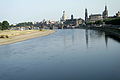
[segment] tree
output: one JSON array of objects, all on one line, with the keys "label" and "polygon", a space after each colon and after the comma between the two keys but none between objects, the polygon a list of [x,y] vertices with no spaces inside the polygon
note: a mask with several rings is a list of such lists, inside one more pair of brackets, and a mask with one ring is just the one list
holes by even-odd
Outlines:
[{"label": "tree", "polygon": [[2,23],[0,21],[0,30],[2,30]]},{"label": "tree", "polygon": [[104,19],[105,24],[109,24],[116,25],[120,25],[120,18],[110,18],[105,20]]},{"label": "tree", "polygon": [[31,22],[22,22],[24,23],[19,23],[15,26],[19,27],[22,27],[33,26],[33,23]]},{"label": "tree", "polygon": [[103,24],[103,21],[99,20],[94,23],[96,24]]},{"label": "tree", "polygon": [[87,25],[91,25],[95,23],[93,22],[88,22]]},{"label": "tree", "polygon": [[9,24],[8,21],[3,21],[2,24],[2,30],[7,30],[9,28]]}]

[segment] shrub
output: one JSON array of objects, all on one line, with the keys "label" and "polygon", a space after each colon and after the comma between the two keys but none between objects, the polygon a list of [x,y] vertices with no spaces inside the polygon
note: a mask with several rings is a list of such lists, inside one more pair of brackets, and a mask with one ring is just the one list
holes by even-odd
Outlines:
[{"label": "shrub", "polygon": [[9,36],[7,35],[0,35],[0,38],[9,38]]}]

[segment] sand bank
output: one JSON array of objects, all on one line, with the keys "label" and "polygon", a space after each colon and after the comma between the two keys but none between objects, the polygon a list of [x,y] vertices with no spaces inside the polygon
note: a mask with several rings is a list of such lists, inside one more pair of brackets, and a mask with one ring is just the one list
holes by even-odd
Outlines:
[{"label": "sand bank", "polygon": [[11,31],[7,30],[9,31],[0,31],[0,35],[8,35],[9,38],[0,38],[0,45],[2,45],[14,43],[26,40],[38,37],[45,36],[51,34],[55,32],[54,30],[42,30],[44,31],[36,30],[32,30],[18,31],[13,30],[15,31],[13,31],[9,30]]}]

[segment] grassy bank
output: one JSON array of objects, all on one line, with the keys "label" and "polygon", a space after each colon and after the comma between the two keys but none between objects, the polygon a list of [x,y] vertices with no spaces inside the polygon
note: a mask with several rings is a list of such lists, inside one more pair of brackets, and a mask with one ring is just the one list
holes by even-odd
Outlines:
[{"label": "grassy bank", "polygon": [[[5,31],[0,31],[0,36],[5,35],[6,35],[10,38],[12,38],[12,37],[21,35],[28,34],[36,32],[41,32],[40,31],[41,30],[26,30],[22,31],[18,30],[3,30]],[[42,32],[46,31],[47,30],[42,30],[41,33]]]},{"label": "grassy bank", "polygon": [[[26,30],[22,31],[18,30],[7,30],[3,31],[0,31],[0,45],[7,44],[9,44],[21,41],[33,38],[37,37],[44,36],[54,33],[56,31],[50,30],[41,30],[43,31],[37,30]],[[7,37],[6,38],[6,36],[7,36]]]}]

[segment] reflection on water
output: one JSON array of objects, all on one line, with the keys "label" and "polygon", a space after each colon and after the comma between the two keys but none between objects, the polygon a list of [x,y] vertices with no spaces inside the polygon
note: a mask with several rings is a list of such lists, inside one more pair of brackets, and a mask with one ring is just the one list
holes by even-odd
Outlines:
[{"label": "reflection on water", "polygon": [[108,36],[105,35],[105,38],[106,48],[108,44]]},{"label": "reflection on water", "polygon": [[110,38],[120,43],[120,38],[113,35],[108,35],[108,34],[107,32],[107,36],[105,32],[105,37],[108,38]]},{"label": "reflection on water", "polygon": [[119,49],[120,45],[119,41],[107,35],[103,32],[94,30],[74,29],[71,29],[67,30],[57,30],[57,32],[51,35],[33,39],[8,45],[6,45],[0,46],[0,80],[120,80],[120,58]]},{"label": "reflection on water", "polygon": [[86,43],[87,49],[89,45],[89,41],[87,40],[91,39],[93,41],[97,39],[101,39],[101,37],[104,37],[104,32],[99,31],[91,30],[86,29],[85,32],[86,30]]},{"label": "reflection on water", "polygon": [[86,30],[85,34],[86,32],[86,45],[88,49],[88,30],[86,28],[85,32]]},{"label": "reflection on water", "polygon": [[102,37],[105,37],[105,42],[107,48],[108,42],[108,38],[110,38],[118,42],[120,42],[120,39],[116,37],[110,35],[109,36],[107,32],[107,36],[105,32],[94,30],[90,30],[86,29],[85,31],[86,37],[86,45],[88,48],[88,44],[89,40],[88,42],[89,38],[89,35],[91,39],[98,39]]}]

